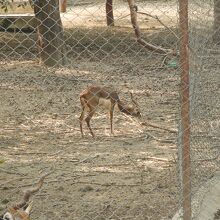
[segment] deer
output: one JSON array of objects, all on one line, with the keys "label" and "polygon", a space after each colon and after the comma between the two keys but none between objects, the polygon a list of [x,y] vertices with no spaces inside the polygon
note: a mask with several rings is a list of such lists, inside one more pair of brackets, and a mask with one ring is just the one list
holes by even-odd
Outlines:
[{"label": "deer", "polygon": [[24,194],[22,200],[17,203],[9,207],[5,213],[0,217],[0,220],[31,220],[30,215],[30,214],[32,207],[32,202],[29,203],[30,198],[34,193],[38,192],[41,187],[42,187],[45,177],[49,175],[49,173],[48,173],[44,175],[43,175],[35,186],[24,191]]},{"label": "deer", "polygon": [[114,135],[113,128],[113,115],[116,104],[122,113],[139,118],[141,118],[141,115],[138,103],[134,100],[132,91],[130,92],[132,104],[128,104],[123,101],[120,99],[118,94],[113,88],[104,86],[90,86],[83,90],[80,94],[80,102],[82,107],[82,111],[80,116],[79,118],[80,126],[80,130],[82,137],[84,136],[83,131],[83,122],[85,115],[86,111],[88,113],[85,119],[86,122],[90,132],[90,133],[94,139],[95,135],[90,125],[90,122],[97,109],[99,105],[103,106],[109,110],[110,118],[110,130],[112,135]]}]

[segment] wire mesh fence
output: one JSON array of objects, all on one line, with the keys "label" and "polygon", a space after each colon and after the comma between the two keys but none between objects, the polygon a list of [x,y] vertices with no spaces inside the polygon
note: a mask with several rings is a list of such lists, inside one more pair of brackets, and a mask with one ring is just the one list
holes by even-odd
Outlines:
[{"label": "wire mesh fence", "polygon": [[[192,173],[192,193],[195,194],[205,182],[214,182],[218,183],[220,180],[215,178],[216,172],[219,171],[219,146],[218,142],[219,138],[219,109],[220,105],[219,92],[219,70],[218,66],[219,48],[218,44],[219,40],[213,40],[214,36],[219,29],[214,26],[216,18],[214,14],[214,9],[216,10],[217,6],[214,6],[214,1],[193,1],[195,2],[190,1],[189,7],[190,21],[190,47],[192,48],[190,68],[190,78],[191,82],[190,86],[191,92],[191,143]],[[210,218],[207,212],[202,211],[199,219],[206,219]],[[210,191],[210,187],[206,186],[201,190],[208,192]],[[195,205],[195,209],[201,209],[201,205],[199,205],[197,200]],[[216,206],[215,202],[207,205],[209,207]],[[200,198],[203,193],[199,192],[200,196],[196,196]],[[216,214],[216,219],[218,218]]]},{"label": "wire mesh fence", "polygon": [[[0,188],[1,194],[0,209],[2,213],[16,201],[22,198],[22,190],[31,186],[45,173],[54,171],[45,178],[43,186],[33,196],[33,204],[32,219],[141,219],[171,219],[180,208],[183,200],[180,179],[181,169],[178,154],[178,128],[181,107],[179,93],[181,67],[178,54],[180,39],[177,1],[113,1],[113,12],[110,1],[91,0],[87,1],[60,1],[60,14],[57,0],[46,1],[20,2],[0,1],[2,5],[0,19],[0,99],[1,103],[0,114],[0,165],[1,179]],[[213,2],[196,1],[189,4],[190,64],[191,144],[192,196],[219,168],[219,120],[219,98],[218,51],[216,44],[212,44]],[[111,118],[113,116],[113,127],[111,130]],[[81,130],[79,118],[83,119]],[[193,208],[199,205],[193,202]]]}]

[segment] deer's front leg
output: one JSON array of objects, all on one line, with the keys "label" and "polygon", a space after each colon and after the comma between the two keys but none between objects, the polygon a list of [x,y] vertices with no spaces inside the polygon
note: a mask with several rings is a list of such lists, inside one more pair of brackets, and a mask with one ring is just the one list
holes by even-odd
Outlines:
[{"label": "deer's front leg", "polygon": [[95,112],[95,108],[91,107],[89,107],[89,111],[87,116],[85,120],[89,129],[92,136],[94,139],[95,136],[90,125],[90,121],[93,116]]},{"label": "deer's front leg", "polygon": [[114,135],[113,128],[113,116],[115,104],[116,103],[112,104],[111,102],[110,111],[110,124],[111,134]]},{"label": "deer's front leg", "polygon": [[84,136],[83,132],[83,128],[82,125],[85,113],[85,108],[83,108],[82,112],[79,118],[80,126],[80,130],[82,137]]}]

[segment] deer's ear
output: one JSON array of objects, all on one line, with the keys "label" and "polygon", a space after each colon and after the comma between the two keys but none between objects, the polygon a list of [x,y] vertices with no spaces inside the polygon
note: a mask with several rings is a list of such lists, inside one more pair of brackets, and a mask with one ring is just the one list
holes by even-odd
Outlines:
[{"label": "deer's ear", "polygon": [[31,201],[25,210],[25,214],[26,212],[29,216],[33,205],[33,201]]}]

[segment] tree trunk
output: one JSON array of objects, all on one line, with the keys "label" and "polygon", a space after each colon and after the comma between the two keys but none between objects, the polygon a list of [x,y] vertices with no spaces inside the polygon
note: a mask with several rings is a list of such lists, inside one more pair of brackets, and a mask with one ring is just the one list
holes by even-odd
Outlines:
[{"label": "tree trunk", "polygon": [[214,0],[214,18],[213,33],[213,41],[216,43],[220,44],[220,0]]},{"label": "tree trunk", "polygon": [[59,9],[59,0],[37,0],[34,4],[34,8],[35,16],[38,22],[37,28],[38,36],[38,44],[39,48],[40,62],[46,65],[51,67],[55,67],[64,65],[65,60],[64,57],[64,49],[63,30]]},{"label": "tree trunk", "polygon": [[107,26],[114,26],[114,22],[113,9],[112,4],[113,0],[106,0],[106,12]]},{"label": "tree trunk", "polygon": [[60,0],[60,12],[64,13],[65,11],[66,13],[67,0]]}]

